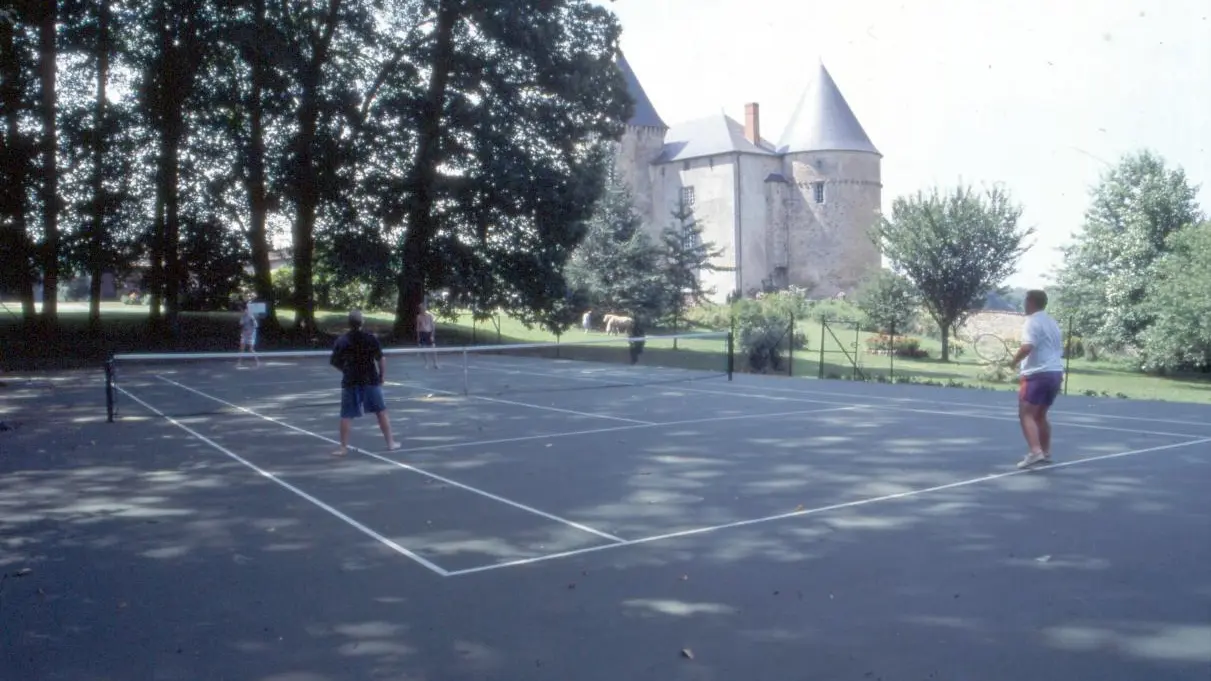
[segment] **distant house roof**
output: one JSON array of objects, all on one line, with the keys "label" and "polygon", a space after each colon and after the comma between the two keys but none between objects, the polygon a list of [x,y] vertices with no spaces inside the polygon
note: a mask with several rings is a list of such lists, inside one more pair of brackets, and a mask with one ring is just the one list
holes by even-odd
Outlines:
[{"label": "distant house roof", "polygon": [[654,163],[666,163],[725,154],[738,153],[772,156],[776,155],[773,144],[761,139],[760,146],[754,144],[745,137],[744,125],[721,113],[674,126],[666,135],[664,148]]},{"label": "distant house roof", "polygon": [[777,151],[782,154],[815,151],[853,151],[880,154],[867,135],[827,70],[821,62],[815,78],[803,93],[791,119],[777,146]]},{"label": "distant house roof", "polygon": [[657,112],[656,109],[646,94],[635,73],[621,52],[619,52],[617,60],[617,64],[626,81],[628,93],[634,101],[634,112],[628,121],[628,125],[637,127],[668,128]]}]

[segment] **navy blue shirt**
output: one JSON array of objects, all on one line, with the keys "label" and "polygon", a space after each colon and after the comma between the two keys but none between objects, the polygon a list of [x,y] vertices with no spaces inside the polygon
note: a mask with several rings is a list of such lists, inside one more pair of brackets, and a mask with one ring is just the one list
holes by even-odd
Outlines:
[{"label": "navy blue shirt", "polygon": [[383,355],[382,348],[376,336],[358,329],[351,330],[339,338],[334,346],[330,362],[335,367],[342,371],[342,388],[359,386],[380,386],[382,378],[379,374],[377,362]]}]

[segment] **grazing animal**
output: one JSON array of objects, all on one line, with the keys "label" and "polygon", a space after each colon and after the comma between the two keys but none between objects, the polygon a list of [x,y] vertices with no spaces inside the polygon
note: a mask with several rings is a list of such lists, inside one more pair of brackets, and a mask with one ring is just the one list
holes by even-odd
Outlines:
[{"label": "grazing animal", "polygon": [[616,333],[621,334],[628,334],[632,328],[634,323],[632,317],[614,316],[612,320],[613,327]]}]

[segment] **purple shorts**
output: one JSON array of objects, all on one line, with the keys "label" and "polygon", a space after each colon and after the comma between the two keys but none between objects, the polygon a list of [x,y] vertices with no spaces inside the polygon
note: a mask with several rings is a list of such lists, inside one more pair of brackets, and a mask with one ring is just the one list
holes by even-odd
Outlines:
[{"label": "purple shorts", "polygon": [[1063,372],[1041,372],[1021,377],[1020,381],[1019,400],[1032,405],[1051,407],[1060,392],[1063,384]]}]

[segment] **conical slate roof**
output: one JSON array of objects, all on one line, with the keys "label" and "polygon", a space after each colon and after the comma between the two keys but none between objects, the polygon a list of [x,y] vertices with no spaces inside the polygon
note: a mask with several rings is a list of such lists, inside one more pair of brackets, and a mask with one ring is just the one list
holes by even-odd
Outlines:
[{"label": "conical slate roof", "polygon": [[778,144],[778,152],[782,154],[815,151],[855,151],[879,154],[862,127],[822,62],[816,77],[804,92],[789,123]]},{"label": "conical slate roof", "polygon": [[622,72],[626,80],[628,92],[635,103],[633,115],[628,122],[629,126],[642,127],[666,128],[668,127],[663,121],[645,92],[636,75],[622,53],[620,52],[617,59],[617,65]]}]

